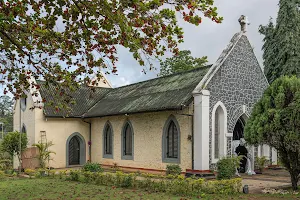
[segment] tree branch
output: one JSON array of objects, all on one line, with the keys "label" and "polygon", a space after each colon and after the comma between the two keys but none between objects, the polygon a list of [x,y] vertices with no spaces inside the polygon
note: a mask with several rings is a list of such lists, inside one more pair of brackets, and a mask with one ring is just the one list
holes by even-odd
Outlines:
[{"label": "tree branch", "polygon": [[3,35],[13,44],[20,50],[27,55],[27,51],[26,53],[19,44],[17,44],[6,32],[5,33],[3,29],[0,29],[0,33]]}]

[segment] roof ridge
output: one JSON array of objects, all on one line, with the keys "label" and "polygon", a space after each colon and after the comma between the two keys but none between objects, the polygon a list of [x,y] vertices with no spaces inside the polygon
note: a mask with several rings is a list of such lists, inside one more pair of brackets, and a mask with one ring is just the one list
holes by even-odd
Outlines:
[{"label": "roof ridge", "polygon": [[197,93],[201,91],[208,83],[215,74],[220,67],[225,62],[227,58],[230,54],[243,35],[245,35],[244,32],[239,32],[235,34],[234,34],[229,43],[223,51],[217,60],[212,66],[196,87],[193,93]]},{"label": "roof ridge", "polygon": [[200,66],[202,67],[197,67],[193,69],[179,72],[164,76],[160,77],[158,77],[142,81],[126,85],[114,88],[113,89],[121,88],[134,85],[141,83],[147,82],[155,80],[169,77],[178,75],[183,74],[184,74],[194,71],[202,70],[210,68],[210,67],[214,65],[211,64],[210,65]]}]

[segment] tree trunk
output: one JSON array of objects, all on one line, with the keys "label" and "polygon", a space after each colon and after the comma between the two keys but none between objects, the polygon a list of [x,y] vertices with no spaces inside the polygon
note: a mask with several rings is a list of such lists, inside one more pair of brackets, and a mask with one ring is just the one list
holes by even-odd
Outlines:
[{"label": "tree trunk", "polygon": [[297,187],[298,183],[298,179],[299,181],[298,174],[299,173],[291,172],[290,173],[292,185],[292,189],[294,190],[298,190],[298,185]]}]

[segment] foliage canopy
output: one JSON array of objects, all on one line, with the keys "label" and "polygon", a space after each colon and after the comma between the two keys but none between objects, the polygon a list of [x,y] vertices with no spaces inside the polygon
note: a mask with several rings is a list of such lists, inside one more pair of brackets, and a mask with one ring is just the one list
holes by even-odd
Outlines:
[{"label": "foliage canopy", "polygon": [[265,92],[263,96],[254,107],[252,114],[247,123],[245,129],[245,139],[251,144],[255,145],[262,144],[266,144],[274,148],[278,151],[280,159],[291,175],[291,179],[294,189],[296,189],[299,178],[300,170],[300,118],[300,78],[284,76],[275,80]]},{"label": "foliage canopy", "polygon": [[268,25],[264,26],[260,26],[259,32],[264,35],[263,55],[264,63],[264,68],[265,74],[269,82],[271,83],[277,78],[284,75],[295,75],[300,77],[300,30],[299,26],[300,22],[300,17],[299,0],[280,0],[279,4],[280,8],[278,14],[277,20],[275,25],[271,19]]},{"label": "foliage canopy", "polygon": [[11,98],[11,97],[5,95],[1,96],[0,97],[0,122],[2,122],[4,127],[0,126],[0,133],[2,130],[3,127],[3,132],[9,132],[13,131],[13,102]]},{"label": "foliage canopy", "polygon": [[195,68],[204,66],[207,62],[207,58],[206,56],[199,58],[195,58],[191,56],[191,52],[188,50],[182,50],[184,51],[179,51],[179,53],[173,57],[169,58],[168,58],[164,61],[160,63],[161,67],[160,68],[160,72],[158,76],[164,76],[179,72],[190,70]]},{"label": "foliage canopy", "polygon": [[31,146],[37,147],[39,153],[37,157],[40,163],[40,166],[43,170],[46,166],[46,164],[51,158],[51,154],[57,154],[53,151],[49,150],[50,147],[54,145],[50,140],[49,142],[45,143],[40,142],[36,144],[34,144]]},{"label": "foliage canopy", "polygon": [[[21,160],[21,155],[22,153],[27,147],[28,142],[27,135],[19,132],[17,131],[13,132],[11,132],[5,135],[2,141],[1,140],[1,145],[0,147],[3,152],[6,152],[12,156],[16,155],[18,157],[19,163]],[[20,138],[21,140],[21,148],[20,145]]]},{"label": "foliage canopy", "polygon": [[[217,13],[217,9],[214,5],[214,0],[186,0],[182,1],[174,0],[78,0],[71,1],[59,0],[48,1],[40,0],[30,0],[24,1],[8,0],[0,2],[0,67],[1,81],[6,84],[4,93],[9,91],[17,98],[25,95],[22,90],[31,87],[38,89],[40,86],[36,83],[28,83],[30,75],[36,79],[43,79],[48,82],[56,85],[58,95],[63,96],[67,88],[74,91],[80,83],[95,85],[101,78],[100,69],[104,69],[108,73],[117,73],[118,49],[123,46],[129,50],[140,65],[145,66],[143,70],[153,69],[149,59],[160,57],[168,50],[175,54],[179,52],[177,45],[183,41],[183,30],[178,24],[177,15],[189,23],[198,25],[202,22],[202,18],[208,18],[217,23],[221,23],[222,19]],[[96,80],[90,77],[96,75]]]}]

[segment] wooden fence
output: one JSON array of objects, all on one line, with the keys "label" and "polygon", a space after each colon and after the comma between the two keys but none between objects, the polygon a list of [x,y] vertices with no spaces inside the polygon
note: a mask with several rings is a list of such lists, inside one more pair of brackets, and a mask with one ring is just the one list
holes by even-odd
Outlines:
[{"label": "wooden fence", "polygon": [[37,147],[30,147],[26,149],[22,154],[22,168],[25,169],[35,169],[40,167],[39,162],[37,158],[35,157],[38,155],[38,151]]}]

